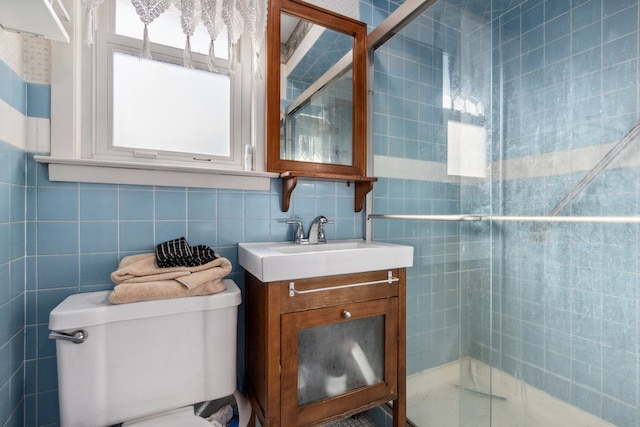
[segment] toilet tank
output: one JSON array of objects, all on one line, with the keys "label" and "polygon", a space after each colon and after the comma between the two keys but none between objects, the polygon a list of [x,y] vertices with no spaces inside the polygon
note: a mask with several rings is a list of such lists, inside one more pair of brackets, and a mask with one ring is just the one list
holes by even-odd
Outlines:
[{"label": "toilet tank", "polygon": [[237,306],[241,303],[240,290],[232,280],[225,280],[226,290],[215,295],[191,297],[113,305],[109,301],[110,291],[82,293],[69,296],[50,313],[49,326],[50,330],[70,333],[79,329],[87,331],[87,339],[81,344],[60,340],[56,341],[61,426],[106,426],[204,401],[231,395],[236,389]]}]

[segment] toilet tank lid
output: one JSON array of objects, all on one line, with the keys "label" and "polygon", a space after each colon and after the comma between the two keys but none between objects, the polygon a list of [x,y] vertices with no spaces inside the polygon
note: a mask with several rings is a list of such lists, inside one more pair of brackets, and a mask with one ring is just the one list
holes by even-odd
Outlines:
[{"label": "toilet tank lid", "polygon": [[225,279],[225,291],[212,295],[188,297],[121,304],[114,305],[109,302],[110,291],[89,292],[70,295],[49,313],[49,330],[63,331],[122,321],[197,311],[206,311],[236,306],[241,303],[241,292],[233,280]]}]

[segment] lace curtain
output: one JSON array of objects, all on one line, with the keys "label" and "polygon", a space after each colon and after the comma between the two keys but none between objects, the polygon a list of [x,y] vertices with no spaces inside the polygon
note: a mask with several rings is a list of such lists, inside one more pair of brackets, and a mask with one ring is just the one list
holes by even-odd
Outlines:
[{"label": "lace curtain", "polygon": [[[259,52],[265,37],[267,14],[267,0],[130,0],[144,25],[142,57],[151,59],[148,25],[165,12],[173,3],[181,14],[180,24],[186,37],[184,56],[184,63],[185,67],[191,67],[191,56],[190,39],[199,23],[203,23],[211,38],[208,61],[210,70],[215,71],[214,58],[215,58],[214,43],[218,35],[225,29],[228,34],[230,58],[233,71],[236,60],[234,47],[246,28],[251,39],[253,58],[253,72],[256,77],[262,78],[259,66]],[[87,43],[92,44],[94,31],[93,26],[95,10],[105,0],[81,0],[87,14]]]}]

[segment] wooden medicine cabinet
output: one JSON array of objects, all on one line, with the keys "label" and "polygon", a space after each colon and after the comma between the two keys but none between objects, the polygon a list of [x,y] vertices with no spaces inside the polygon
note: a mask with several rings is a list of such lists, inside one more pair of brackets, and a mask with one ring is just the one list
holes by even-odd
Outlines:
[{"label": "wooden medicine cabinet", "polygon": [[288,211],[290,197],[299,177],[344,180],[355,184],[355,211],[362,211],[366,194],[372,189],[376,178],[366,176],[366,24],[300,0],[269,0],[267,31],[266,122],[267,172],[279,172],[283,181],[282,210]]}]

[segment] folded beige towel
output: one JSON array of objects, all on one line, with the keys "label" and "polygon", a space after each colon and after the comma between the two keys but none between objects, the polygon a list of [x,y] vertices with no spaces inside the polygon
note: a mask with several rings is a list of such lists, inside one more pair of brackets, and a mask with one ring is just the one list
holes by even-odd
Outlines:
[{"label": "folded beige towel", "polygon": [[209,263],[194,267],[175,267],[161,268],[156,265],[155,253],[135,255],[123,258],[120,263],[118,270],[112,273],[111,278],[116,285],[110,296],[110,301],[114,304],[192,296],[207,295],[223,291],[225,288],[223,278],[231,272],[232,264],[225,258],[219,257]]},{"label": "folded beige towel", "polygon": [[175,298],[193,296],[209,295],[224,291],[225,287],[223,279],[211,281],[190,290],[180,283],[174,280],[142,283],[127,283],[116,285],[110,296],[110,302],[114,304],[119,304],[135,302]]},{"label": "folded beige towel", "polygon": [[183,267],[185,266],[161,268],[157,265],[156,258],[154,253],[146,253],[126,257],[122,259],[117,270],[111,274],[111,279],[115,284],[130,283],[144,283],[175,279],[180,281],[185,286],[190,289],[215,278],[223,277],[231,271],[231,263],[225,258],[219,257],[208,263],[193,267]]}]

